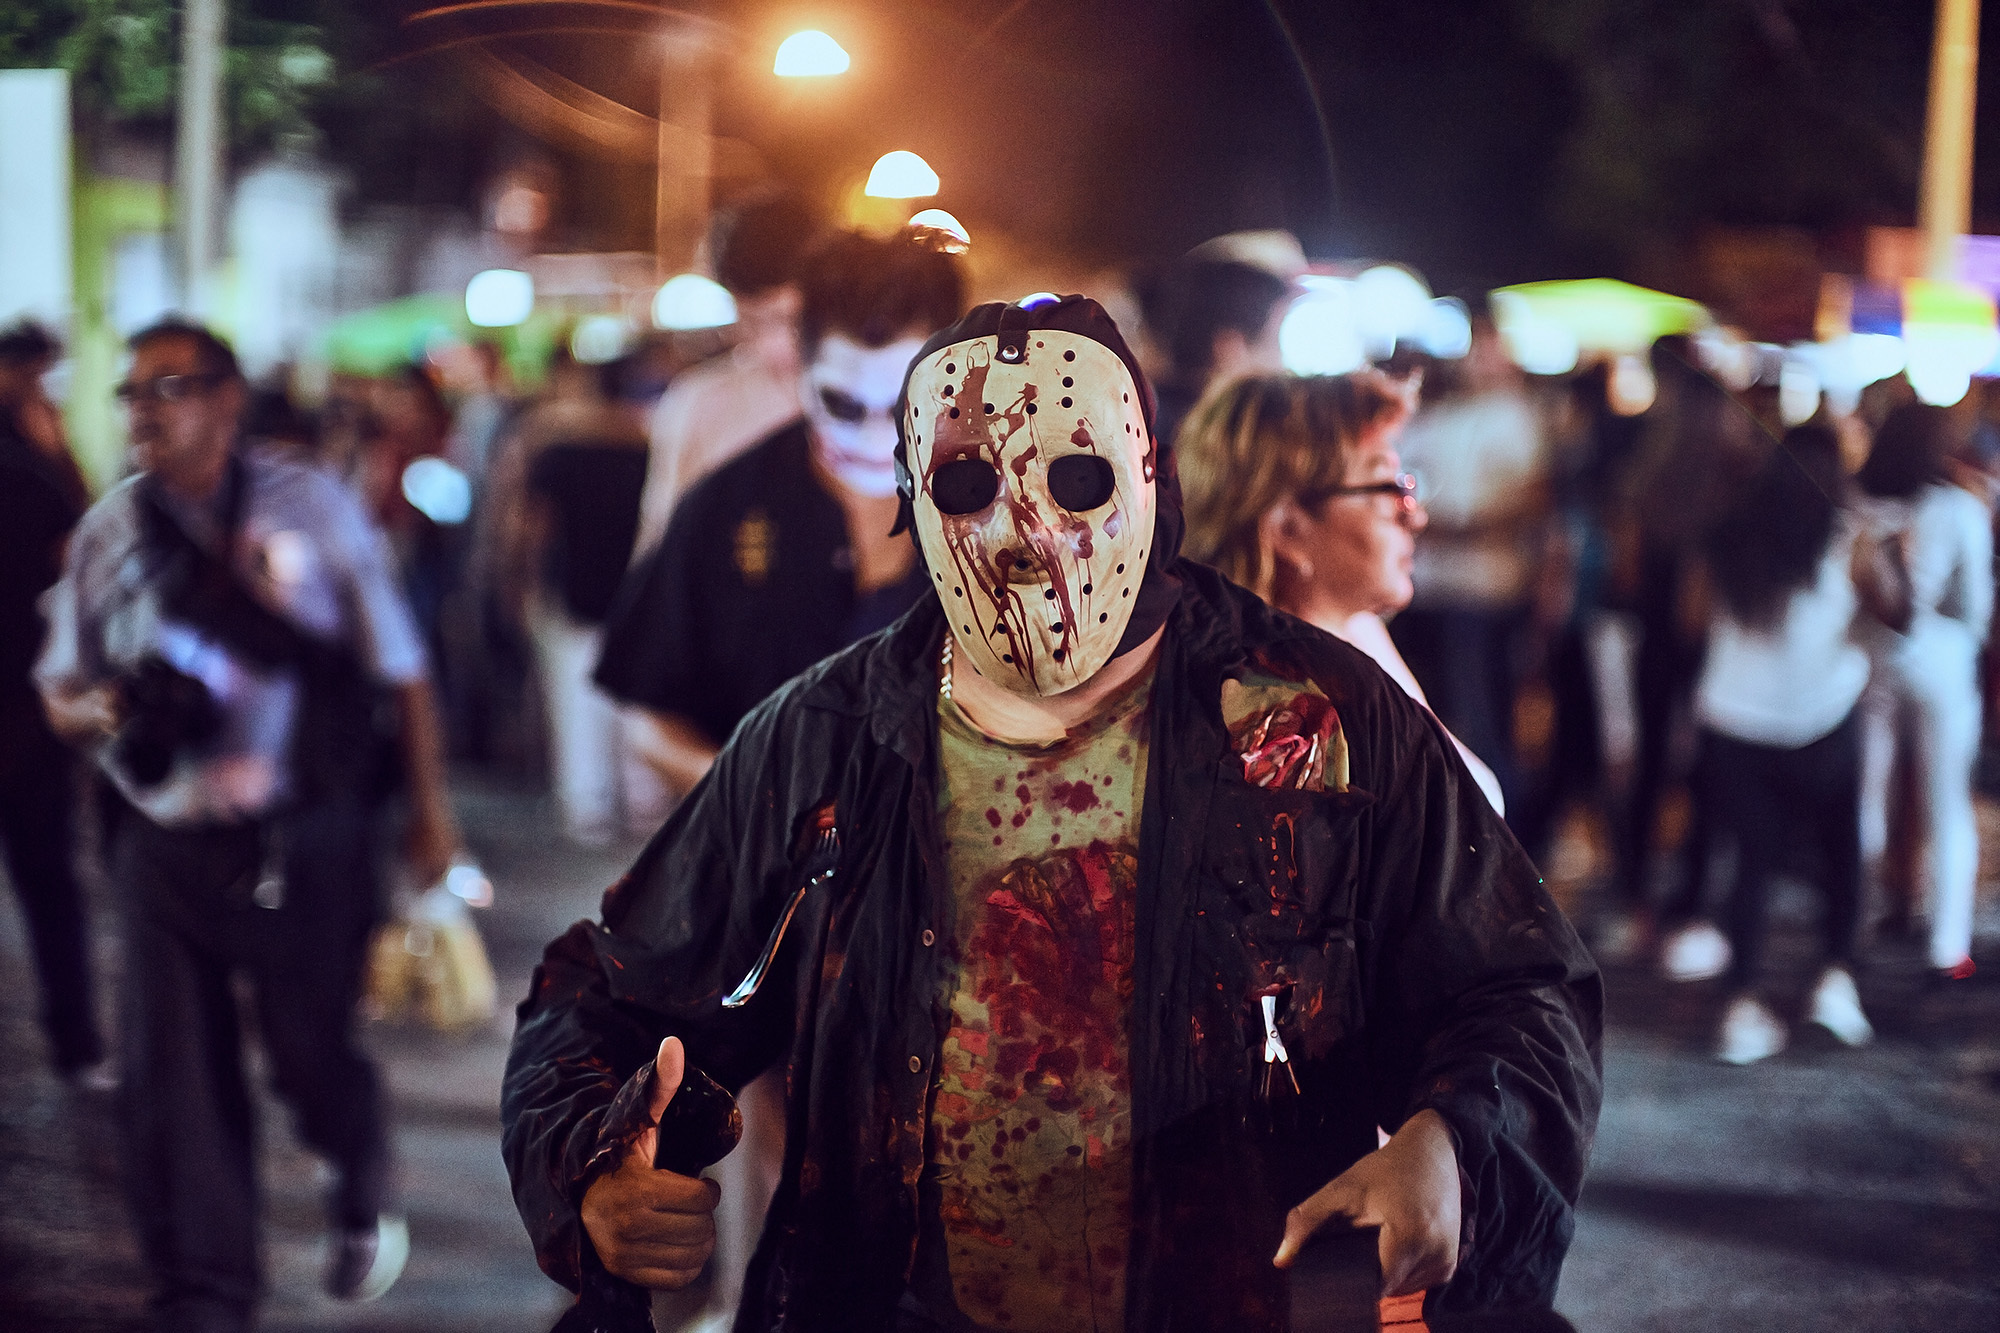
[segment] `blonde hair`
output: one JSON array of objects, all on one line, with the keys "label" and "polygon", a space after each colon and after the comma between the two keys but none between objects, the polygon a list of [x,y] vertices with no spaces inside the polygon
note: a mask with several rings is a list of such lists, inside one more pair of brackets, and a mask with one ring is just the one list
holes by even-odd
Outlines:
[{"label": "blonde hair", "polygon": [[1175,452],[1184,497],[1187,555],[1211,565],[1268,601],[1272,597],[1277,572],[1275,558],[1262,533],[1262,518],[1281,502],[1324,492],[1344,484],[1350,451],[1368,432],[1406,416],[1410,405],[1399,387],[1377,372],[1365,371],[1341,376],[1259,376],[1233,380],[1214,389],[1190,413],[1176,435]]}]

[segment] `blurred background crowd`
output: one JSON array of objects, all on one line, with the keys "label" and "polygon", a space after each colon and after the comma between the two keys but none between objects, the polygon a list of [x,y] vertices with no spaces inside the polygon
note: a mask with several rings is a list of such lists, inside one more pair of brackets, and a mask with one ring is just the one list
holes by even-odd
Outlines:
[{"label": "blurred background crowd", "polygon": [[[117,397],[169,394],[131,383],[127,339],[172,317],[219,333],[242,366],[241,438],[343,483],[374,529],[428,666],[440,741],[476,853],[492,819],[540,821],[594,868],[656,829],[758,697],[923,595],[870,458],[912,342],[979,301],[1079,290],[1105,303],[1140,350],[1187,493],[1188,550],[1280,607],[1355,644],[1433,713],[1620,986],[1658,1007],[1695,985],[1684,1046],[1736,1066],[1762,1063],[1811,1033],[1842,1055],[1889,1027],[1920,1040],[1891,974],[1934,996],[1986,995],[2000,929],[2000,662],[1992,646],[1994,511],[2000,500],[2000,245],[1975,152],[1978,6],[1932,6],[1650,5],[1631,23],[1599,4],[1104,5],[1081,17],[1026,3],[975,20],[942,7],[493,3],[452,6],[84,0],[0,14],[0,823],[40,997],[43,1060],[88,1096],[120,1084],[90,905],[118,799],[42,726],[33,681],[63,534],[135,468]],[[1990,1241],[1993,1177],[1975,1164],[1971,1189]],[[402,913],[448,859],[452,842],[405,888]],[[731,600],[724,572],[771,595]]]}]

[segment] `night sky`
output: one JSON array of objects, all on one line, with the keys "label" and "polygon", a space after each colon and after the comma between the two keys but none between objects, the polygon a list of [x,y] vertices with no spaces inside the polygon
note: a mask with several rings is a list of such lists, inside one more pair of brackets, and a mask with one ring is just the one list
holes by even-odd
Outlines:
[{"label": "night sky", "polygon": [[[738,37],[723,65],[716,131],[750,143],[774,174],[831,198],[889,147],[920,151],[945,179],[938,201],[976,228],[996,228],[1092,263],[1167,257],[1217,232],[1255,225],[1291,227],[1316,257],[1385,257],[1416,263],[1444,291],[1537,277],[1662,270],[1707,227],[1790,225],[1825,236],[1913,221],[1932,10],[1931,0],[1034,0],[777,3],[692,5],[725,20]],[[578,244],[643,246],[650,231],[650,170],[556,151],[566,185],[560,213]],[[604,93],[649,111],[655,94],[655,47],[627,36],[518,38],[515,48]],[[852,72],[817,86],[773,79],[769,54],[784,35],[805,25],[826,28],[853,52]],[[444,178],[470,180],[533,145],[483,110],[467,119],[469,163],[419,174],[433,191]],[[1975,212],[2000,222],[2000,109],[1986,96]],[[2000,32],[1986,25],[1985,86],[2000,68]],[[449,95],[448,59],[398,67],[433,69],[437,100]]]}]

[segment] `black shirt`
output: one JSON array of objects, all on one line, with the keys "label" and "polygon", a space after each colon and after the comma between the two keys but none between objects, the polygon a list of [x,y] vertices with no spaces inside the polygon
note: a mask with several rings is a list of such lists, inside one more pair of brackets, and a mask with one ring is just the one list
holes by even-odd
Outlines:
[{"label": "black shirt", "polygon": [[55,468],[18,435],[11,423],[0,416],[0,690],[11,693],[29,690],[29,674],[41,648],[45,627],[37,605],[38,598],[61,574],[61,542],[78,521],[82,511],[68,494]]},{"label": "black shirt", "polygon": [[607,620],[596,681],[608,694],[652,710],[685,715],[717,744],[726,740],[742,717],[785,681],[832,653],[891,623],[928,591],[921,561],[898,583],[864,594],[857,591],[844,511],[819,481],[811,463],[809,436],[803,422],[784,426],[698,484],[679,502],[660,546],[628,574]]},{"label": "black shirt", "polygon": [[549,590],[558,593],[571,617],[591,625],[602,621],[613,604],[637,533],[647,462],[645,447],[614,442],[574,441],[550,445],[536,455],[528,479],[529,490],[544,500],[550,513],[551,529],[543,555],[542,579]]}]

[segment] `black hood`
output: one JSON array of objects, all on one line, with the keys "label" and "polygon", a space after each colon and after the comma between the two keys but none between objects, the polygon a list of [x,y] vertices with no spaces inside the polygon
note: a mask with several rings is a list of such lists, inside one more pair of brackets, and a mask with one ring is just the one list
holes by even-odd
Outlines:
[{"label": "black hood", "polygon": [[1136,597],[1132,616],[1113,656],[1120,655],[1146,641],[1165,621],[1180,597],[1180,582],[1168,572],[1179,556],[1185,528],[1181,490],[1170,444],[1154,433],[1155,399],[1148,381],[1114,321],[1095,300],[1075,294],[1057,297],[1028,298],[1033,304],[992,302],[976,307],[962,319],[930,337],[907,367],[896,407],[897,442],[895,460],[898,491],[901,502],[896,531],[909,530],[921,563],[924,557],[913,526],[913,503],[916,487],[907,459],[906,411],[909,376],[914,367],[942,347],[997,336],[1003,351],[1036,330],[1054,330],[1090,338],[1113,352],[1125,366],[1138,393],[1150,446],[1154,454],[1155,530],[1147,567]]}]

